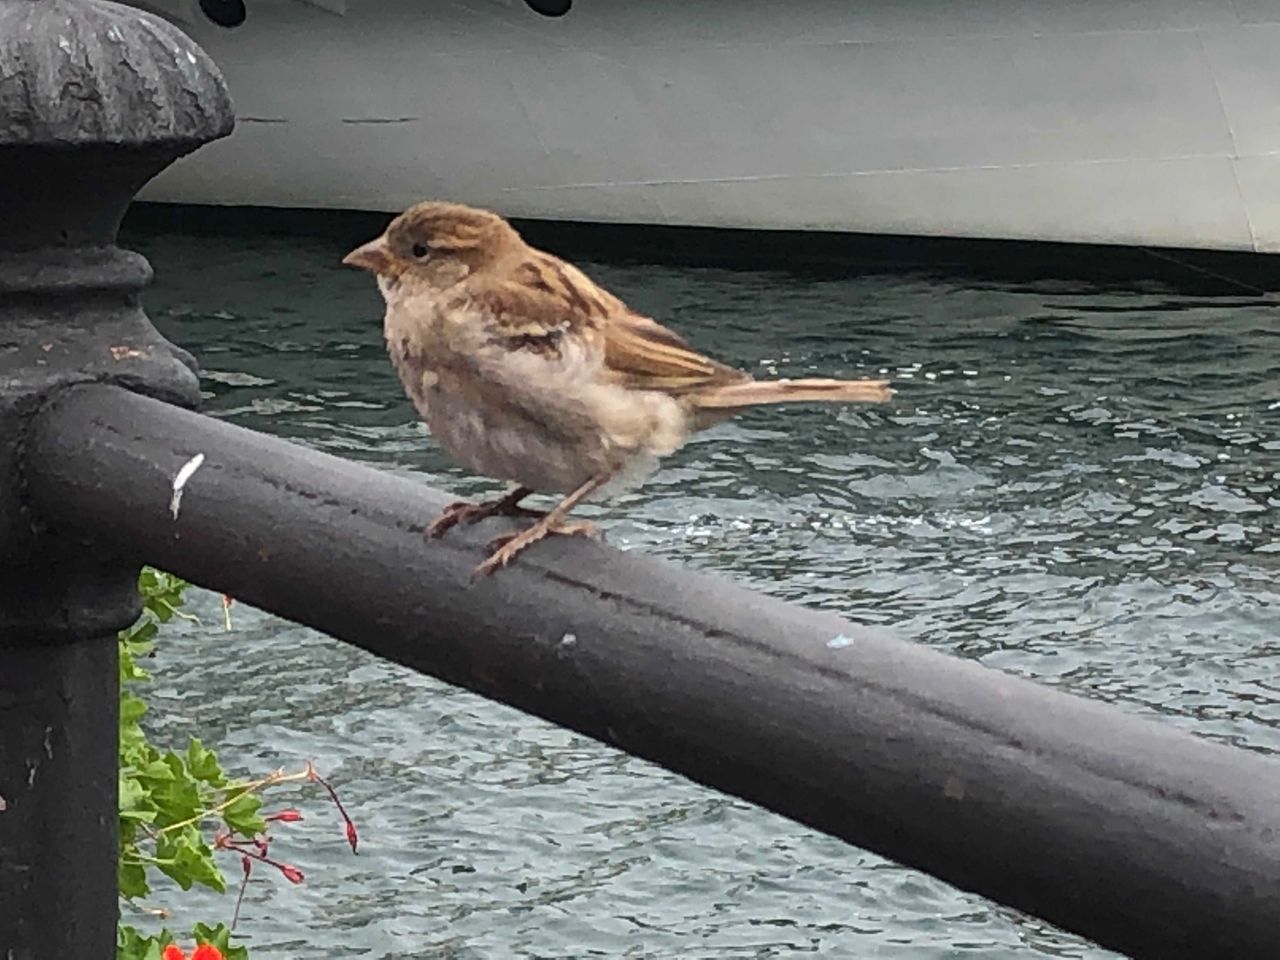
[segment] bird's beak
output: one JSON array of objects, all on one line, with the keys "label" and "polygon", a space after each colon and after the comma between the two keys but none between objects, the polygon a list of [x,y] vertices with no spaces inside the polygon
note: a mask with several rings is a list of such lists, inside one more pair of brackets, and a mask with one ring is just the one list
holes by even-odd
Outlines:
[{"label": "bird's beak", "polygon": [[392,255],[386,239],[384,235],[366,243],[349,252],[343,259],[343,264],[357,267],[368,271],[376,275],[390,273],[392,266]]}]

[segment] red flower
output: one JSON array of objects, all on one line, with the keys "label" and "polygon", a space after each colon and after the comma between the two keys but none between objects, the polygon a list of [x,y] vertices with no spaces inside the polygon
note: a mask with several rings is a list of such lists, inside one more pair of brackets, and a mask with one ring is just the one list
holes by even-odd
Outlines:
[{"label": "red flower", "polygon": [[[202,944],[197,946],[191,955],[190,960],[224,960],[223,955],[217,947],[210,944]],[[175,945],[171,944],[163,950],[162,960],[187,960],[187,956],[182,949]]]}]

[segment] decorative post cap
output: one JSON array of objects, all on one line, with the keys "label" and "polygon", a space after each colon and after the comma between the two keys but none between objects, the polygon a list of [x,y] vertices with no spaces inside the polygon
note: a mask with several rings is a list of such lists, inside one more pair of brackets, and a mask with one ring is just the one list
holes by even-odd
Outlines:
[{"label": "decorative post cap", "polygon": [[112,145],[131,147],[170,146],[175,157],[231,132],[234,121],[230,98],[221,74],[211,59],[173,24],[136,8],[103,0],[0,0],[0,146],[74,147]]}]

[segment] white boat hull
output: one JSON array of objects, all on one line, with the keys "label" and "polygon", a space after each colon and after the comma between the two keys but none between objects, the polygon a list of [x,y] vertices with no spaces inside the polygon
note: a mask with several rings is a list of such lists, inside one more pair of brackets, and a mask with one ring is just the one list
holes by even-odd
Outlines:
[{"label": "white boat hull", "polygon": [[189,0],[144,3],[173,17],[216,59],[229,81],[239,118],[235,134],[176,164],[146,188],[142,199],[190,203],[396,211],[424,197],[447,197],[528,218],[1113,243],[1262,251],[1280,251],[1280,0],[1144,0],[1063,4],[1052,0],[807,2],[579,0],[565,18],[541,19],[516,0],[458,0],[449,4],[404,0],[248,0],[249,19],[231,31],[209,24]]}]

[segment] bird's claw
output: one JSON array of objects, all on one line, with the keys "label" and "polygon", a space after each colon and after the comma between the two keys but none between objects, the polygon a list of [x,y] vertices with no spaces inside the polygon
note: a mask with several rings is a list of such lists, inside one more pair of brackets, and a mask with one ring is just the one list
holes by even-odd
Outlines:
[{"label": "bird's claw", "polygon": [[474,503],[463,501],[454,502],[445,507],[441,514],[426,530],[426,536],[431,539],[437,539],[460,523],[471,525],[489,517],[501,515],[540,518],[545,516],[547,512],[519,506],[511,502],[510,498],[504,498]]},{"label": "bird's claw", "polygon": [[446,506],[439,517],[430,526],[426,532],[428,538],[435,539],[440,537],[459,523],[467,519],[470,514],[480,509],[484,504],[475,504],[464,501],[457,501]]},{"label": "bird's claw", "polygon": [[603,533],[596,524],[585,520],[566,520],[553,525],[537,523],[522,531],[502,535],[489,542],[490,556],[474,569],[473,578],[490,575],[498,569],[506,566],[528,547],[549,535],[570,536],[582,536],[597,540],[603,540]]}]

